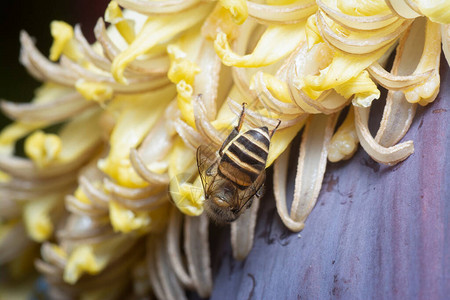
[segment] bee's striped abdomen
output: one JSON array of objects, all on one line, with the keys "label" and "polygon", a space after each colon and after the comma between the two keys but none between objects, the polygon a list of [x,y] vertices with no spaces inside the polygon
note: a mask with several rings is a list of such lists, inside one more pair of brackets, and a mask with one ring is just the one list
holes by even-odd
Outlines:
[{"label": "bee's striped abdomen", "polygon": [[269,149],[270,141],[269,132],[267,127],[261,127],[246,131],[230,144],[221,159],[218,170],[220,175],[235,183],[240,189],[244,189],[249,186],[254,182],[265,167]]}]

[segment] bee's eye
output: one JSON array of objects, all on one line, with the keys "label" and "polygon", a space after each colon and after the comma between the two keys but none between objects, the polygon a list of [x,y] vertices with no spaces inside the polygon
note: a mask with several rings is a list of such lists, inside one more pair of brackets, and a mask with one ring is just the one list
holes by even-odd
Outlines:
[{"label": "bee's eye", "polygon": [[223,199],[219,197],[215,197],[213,200],[215,204],[221,207],[229,207],[229,203],[227,202]]}]

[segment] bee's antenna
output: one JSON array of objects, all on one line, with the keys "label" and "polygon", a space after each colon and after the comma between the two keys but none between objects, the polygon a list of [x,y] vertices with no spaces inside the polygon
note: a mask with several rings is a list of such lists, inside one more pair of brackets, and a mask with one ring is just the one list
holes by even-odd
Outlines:
[{"label": "bee's antenna", "polygon": [[270,136],[271,139],[273,135],[276,131],[280,125],[281,124],[281,120],[279,119],[278,118],[278,122],[275,128],[271,131]]},{"label": "bee's antenna", "polygon": [[242,125],[245,115],[245,107],[248,105],[246,104],[248,103],[244,102],[242,104],[242,109],[239,119],[238,124],[236,128],[238,132],[241,130]]}]

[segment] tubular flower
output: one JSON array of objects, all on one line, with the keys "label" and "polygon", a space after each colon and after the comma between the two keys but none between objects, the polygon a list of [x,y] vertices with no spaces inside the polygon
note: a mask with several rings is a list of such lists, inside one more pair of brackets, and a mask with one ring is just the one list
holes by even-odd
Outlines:
[{"label": "tubular flower", "polygon": [[[27,32],[21,32],[21,62],[35,78],[43,82],[31,103],[21,104],[3,101],[0,107],[14,122],[0,132],[0,264],[7,265],[10,271],[19,270],[18,263],[35,260],[35,267],[48,283],[48,295],[54,298],[112,299],[131,291],[136,299],[153,293],[158,299],[185,299],[184,289],[194,290],[202,297],[208,297],[213,289],[208,237],[209,218],[204,214],[205,196],[197,167],[196,150],[205,143],[217,151],[236,123],[243,103],[247,103],[245,129],[266,125],[270,130],[280,124],[272,139],[266,167],[274,165],[273,185],[277,209],[282,222],[292,231],[302,230],[320,192],[327,163],[351,158],[359,143],[374,160],[389,165],[401,162],[414,152],[413,141],[399,142],[411,125],[417,107],[434,101],[439,91],[441,44],[448,64],[450,44],[450,10],[448,1],[321,0],[257,1],[216,1],[184,0],[162,1],[119,0],[111,2],[94,29],[96,43],[89,44],[79,29],[57,20],[51,23],[51,33],[54,39],[49,59],[42,55]],[[234,257],[242,260],[251,251],[259,201],[255,199],[254,205],[231,226],[231,239]],[[292,205],[288,212],[286,183],[291,142],[303,128]],[[376,137],[371,136],[368,125],[370,107],[380,96],[380,85],[388,90],[384,112]],[[23,157],[13,151],[19,139],[25,139]],[[386,61],[395,51],[392,68],[388,71]],[[335,131],[340,113],[345,121]],[[0,284],[0,296],[10,291]],[[119,278],[118,284],[111,287],[110,282]]]}]

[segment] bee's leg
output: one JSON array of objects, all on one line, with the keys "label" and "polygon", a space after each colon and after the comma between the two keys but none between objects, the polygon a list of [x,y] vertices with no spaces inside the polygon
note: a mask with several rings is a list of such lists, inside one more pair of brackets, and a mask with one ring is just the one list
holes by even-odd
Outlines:
[{"label": "bee's leg", "polygon": [[245,106],[248,105],[244,102],[242,105],[242,110],[239,118],[238,125],[235,127],[234,127],[232,131],[227,138],[226,138],[219,151],[219,155],[221,156],[223,155],[223,151],[226,146],[238,135],[240,130],[241,130],[243,122],[245,115]]},{"label": "bee's leg", "polygon": [[270,132],[269,136],[271,139],[274,133],[275,133],[277,129],[280,125],[281,124],[281,120],[278,120],[278,123],[274,129]]},{"label": "bee's leg", "polygon": [[264,192],[264,183],[256,192],[254,196],[250,198],[246,204],[245,205],[246,209],[249,209],[252,205],[254,199],[260,199],[262,196]]}]

